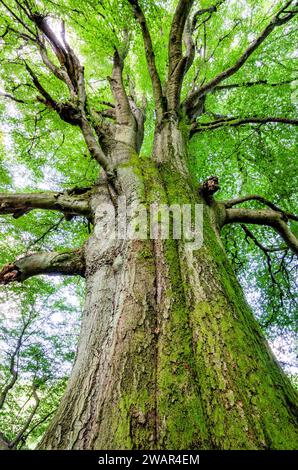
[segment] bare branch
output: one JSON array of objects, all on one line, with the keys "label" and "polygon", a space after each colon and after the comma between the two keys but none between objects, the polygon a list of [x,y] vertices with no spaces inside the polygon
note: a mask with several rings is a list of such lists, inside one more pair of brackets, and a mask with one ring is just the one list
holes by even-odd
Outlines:
[{"label": "bare branch", "polygon": [[8,93],[0,92],[0,97],[2,97],[15,101],[15,102],[23,104],[27,102],[22,99],[19,99]]},{"label": "bare branch", "polygon": [[16,281],[21,282],[33,276],[42,274],[53,275],[77,275],[84,276],[85,270],[85,261],[82,249],[72,251],[57,253],[59,252],[38,252],[21,258],[12,263],[5,265],[0,272],[0,284],[8,284]]},{"label": "bare branch", "polygon": [[[180,101],[180,95],[183,78],[191,63],[194,57],[194,45],[192,41],[190,23],[187,22],[190,11],[195,0],[180,0],[175,11],[171,27],[168,50],[169,64],[167,91],[168,110],[177,112]],[[183,56],[182,45],[183,33],[186,40],[187,51],[186,56]]]},{"label": "bare branch", "polygon": [[[23,324],[17,339],[16,345],[11,355],[10,360],[10,370],[11,378],[3,389],[0,395],[0,410],[3,408],[8,392],[13,388],[18,378],[19,370],[19,356],[20,352],[23,342],[24,336],[32,320],[32,316],[30,315]],[[1,274],[0,277],[1,279]]]},{"label": "bare branch", "polygon": [[47,106],[55,110],[59,115],[61,119],[70,124],[80,127],[86,144],[91,156],[96,159],[109,176],[112,172],[109,162],[94,134],[94,128],[90,122],[86,107],[87,100],[84,77],[84,69],[81,65],[78,58],[67,42],[65,36],[65,28],[63,23],[62,41],[58,39],[54,32],[50,27],[45,16],[37,13],[28,15],[30,19],[41,32],[50,44],[62,68],[57,67],[49,60],[42,38],[39,38],[40,53],[43,61],[52,73],[61,80],[66,83],[70,91],[70,100],[66,102],[56,102],[43,87],[30,67],[26,63],[26,67],[31,76],[35,86],[42,95],[37,98]]},{"label": "bare branch", "polygon": [[84,139],[91,156],[99,163],[106,172],[108,176],[111,176],[113,173],[110,163],[106,157],[99,143],[95,137],[93,128],[89,122],[87,118],[83,118],[81,122],[81,128]]},{"label": "bare branch", "polygon": [[36,35],[34,31],[30,29],[28,25],[17,15],[16,14],[3,0],[0,0],[0,2],[6,9],[15,20],[20,24],[30,33],[31,37],[36,38]]},{"label": "bare branch", "polygon": [[47,106],[53,109],[58,110],[56,101],[54,100],[41,84],[37,77],[33,71],[25,61],[25,66],[32,79],[34,85],[41,95],[42,96],[37,99],[42,102]]},{"label": "bare branch", "polygon": [[72,95],[74,94],[74,90],[73,85],[66,71],[61,67],[60,68],[55,65],[50,59],[48,55],[46,47],[43,40],[42,35],[40,38],[40,54],[43,62],[50,71],[60,80],[64,82],[65,82],[68,87],[71,94]]},{"label": "bare branch", "polygon": [[165,110],[165,101],[163,95],[161,83],[159,75],[157,69],[155,61],[155,57],[151,38],[150,34],[144,14],[137,0],[128,0],[131,5],[133,9],[134,15],[140,26],[142,32],[148,68],[152,83],[153,93],[156,109],[157,117],[158,121],[160,121]]},{"label": "bare branch", "polygon": [[295,215],[287,211],[285,211],[267,199],[259,195],[248,195],[230,200],[225,201],[221,201],[227,209],[239,204],[243,203],[247,201],[255,200],[271,208],[271,209],[281,213],[286,217],[293,220],[298,221],[298,216]]},{"label": "bare branch", "polygon": [[229,224],[233,223],[250,224],[262,225],[271,227],[276,230],[286,243],[297,256],[298,254],[298,240],[287,225],[286,218],[283,214],[274,210],[257,210],[242,208],[233,208],[229,209],[226,209],[226,213],[225,218],[223,222],[223,226]]},{"label": "bare branch", "polygon": [[274,87],[281,86],[288,84],[289,84],[298,80],[297,78],[293,78],[295,79],[291,79],[276,83],[271,83],[267,81],[269,80],[259,80],[252,82],[236,83],[232,84],[220,85],[214,88],[214,92],[224,91],[225,90],[237,88],[249,88],[254,86],[263,85]]},{"label": "bare branch", "polygon": [[74,215],[65,214],[65,216],[63,216],[55,223],[49,226],[49,228],[40,236],[27,245],[27,251],[29,251],[31,247],[44,240],[47,236],[50,233],[57,230],[61,224],[64,220],[70,220],[73,216]]},{"label": "bare branch", "polygon": [[135,122],[130,107],[128,98],[123,82],[122,71],[123,73],[123,58],[120,54],[116,47],[113,58],[113,68],[112,77],[108,77],[112,90],[117,105],[115,109],[115,114],[118,125],[130,125],[134,126]]},{"label": "bare branch", "polygon": [[268,271],[273,285],[278,287],[281,296],[283,296],[283,293],[272,269],[272,262],[271,258],[270,253],[278,251],[285,251],[285,255],[289,249],[286,245],[286,248],[280,249],[274,248],[268,248],[263,245],[259,241],[255,236],[245,225],[241,224],[241,228],[242,228],[246,236],[246,240],[251,239],[257,248],[258,248],[264,253],[266,260]]},{"label": "bare branch", "polygon": [[62,193],[58,192],[26,193],[22,193],[10,194],[0,193],[0,214],[12,214],[15,219],[34,209],[56,210],[66,214],[81,215],[90,215],[89,201],[90,193],[87,191],[82,194],[72,195],[67,192]]},{"label": "bare branch", "polygon": [[190,95],[184,102],[184,107],[188,115],[191,115],[192,104],[200,97],[211,91],[222,82],[237,72],[245,63],[253,53],[264,41],[275,28],[284,24],[291,20],[295,15],[298,12],[294,10],[288,10],[288,7],[293,4],[298,4],[292,0],[286,3],[271,20],[270,22],[257,38],[253,41],[236,62],[235,64],[223,71],[214,78]]},{"label": "bare branch", "polygon": [[231,117],[229,118],[222,118],[209,122],[203,122],[201,123],[195,122],[191,127],[190,135],[192,136],[197,133],[211,130],[215,130],[219,128],[226,127],[238,127],[247,124],[258,124],[279,123],[291,125],[298,125],[298,119],[287,118],[281,117],[251,117],[243,118]]},{"label": "bare branch", "polygon": [[[224,3],[227,0],[219,0],[219,1],[207,8],[204,8],[199,10],[193,15],[192,26],[192,31],[193,31],[198,28],[199,28],[204,24],[209,21],[210,18],[212,17],[213,13],[217,11],[220,5]],[[198,18],[208,13],[208,15],[202,21],[199,25],[197,24]]]},{"label": "bare branch", "polygon": [[245,233],[247,237],[251,239],[257,247],[261,249],[265,254],[267,257],[269,253],[274,253],[288,250],[288,249],[287,245],[275,247],[276,246],[270,247],[264,246],[263,244],[259,242],[255,236],[245,225],[241,224],[241,227]]}]

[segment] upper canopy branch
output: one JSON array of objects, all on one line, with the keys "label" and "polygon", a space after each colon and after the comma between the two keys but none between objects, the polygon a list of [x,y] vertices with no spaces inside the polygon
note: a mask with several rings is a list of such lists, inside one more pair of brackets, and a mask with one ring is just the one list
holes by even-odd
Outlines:
[{"label": "upper canopy branch", "polygon": [[257,81],[238,83],[227,84],[216,86],[213,91],[215,92],[220,91],[224,91],[229,89],[240,88],[249,88],[254,86],[263,85],[274,87],[281,86],[297,81],[297,77],[292,79],[286,80],[279,82],[271,83],[267,81],[269,80],[263,79],[257,80]]},{"label": "upper canopy branch", "polygon": [[[193,14],[192,25],[192,31],[193,31],[207,22],[211,18],[213,13],[217,11],[220,5],[226,1],[227,0],[219,0],[219,1],[209,7],[200,9],[201,10],[196,11],[194,15]],[[200,17],[205,15],[208,14],[202,21],[199,25],[197,24]]]},{"label": "upper canopy branch", "polygon": [[18,218],[30,210],[35,209],[57,210],[66,214],[79,215],[89,215],[90,213],[89,201],[88,201],[90,193],[86,190],[86,192],[82,194],[74,194],[72,195],[67,192],[62,193],[58,192],[26,193],[22,193],[10,194],[0,193],[0,214],[13,214],[14,218]]},{"label": "upper canopy branch", "polygon": [[[188,20],[189,14],[194,1],[195,0],[180,0],[175,11],[171,27],[168,50],[169,64],[167,92],[168,111],[177,111],[180,101],[180,95],[183,79],[194,58],[195,48],[191,34],[191,26]],[[186,55],[183,57],[183,35],[186,43]]]},{"label": "upper canopy branch", "polygon": [[113,59],[113,66],[112,77],[108,77],[110,83],[114,98],[117,104],[113,109],[115,112],[115,116],[118,124],[120,125],[124,124],[134,126],[135,122],[130,106],[128,98],[123,82],[123,67],[124,55],[121,55],[119,51],[115,48]]},{"label": "upper canopy branch", "polygon": [[148,27],[145,16],[137,0],[128,0],[132,7],[134,15],[139,24],[141,28],[145,49],[146,58],[148,66],[148,70],[151,78],[152,83],[153,93],[155,103],[157,116],[160,121],[165,110],[165,104],[162,89],[161,81],[157,70],[154,51],[150,33]]},{"label": "upper canopy branch", "polygon": [[221,118],[210,122],[201,122],[203,123],[195,122],[192,124],[190,134],[193,135],[197,133],[206,131],[213,130],[224,127],[236,127],[247,124],[257,124],[280,123],[292,125],[298,125],[298,119],[287,118],[283,117],[250,117],[244,118],[230,117],[225,118]]},{"label": "upper canopy branch", "polygon": [[7,284],[16,281],[21,282],[33,276],[42,274],[55,275],[63,274],[66,275],[77,275],[84,276],[85,270],[85,262],[82,248],[78,250],[63,252],[39,252],[25,256],[11,263],[5,265],[0,272],[0,284]]},{"label": "upper canopy branch", "polygon": [[297,1],[291,0],[286,3],[271,20],[270,22],[261,33],[248,47],[235,63],[230,67],[220,73],[215,77],[188,96],[183,105],[188,116],[192,118],[192,108],[199,98],[210,92],[223,81],[225,80],[237,72],[245,63],[253,53],[264,41],[275,28],[290,21],[294,17],[298,10],[289,10],[290,5],[297,6]]},{"label": "upper canopy branch", "polygon": [[[70,94],[69,100],[64,102],[60,102],[53,99],[51,95],[46,89],[28,63],[25,63],[26,69],[30,76],[35,87],[39,93],[38,100],[48,107],[56,111],[62,120],[70,124],[80,127],[87,147],[91,156],[96,159],[108,175],[112,174],[111,166],[96,137],[91,117],[87,108],[87,100],[84,73],[84,68],[80,63],[79,59],[66,40],[64,23],[61,24],[61,38],[58,38],[50,26],[47,16],[36,12],[32,12],[26,2],[25,6],[19,5],[29,21],[35,26],[37,33],[35,35],[35,42],[38,46],[42,61],[50,71],[54,75],[68,86]],[[47,51],[46,42],[49,44],[61,67],[55,65],[50,59]],[[28,29],[26,22],[21,19],[15,13],[14,17],[20,27]],[[11,10],[2,2],[11,14]]]}]

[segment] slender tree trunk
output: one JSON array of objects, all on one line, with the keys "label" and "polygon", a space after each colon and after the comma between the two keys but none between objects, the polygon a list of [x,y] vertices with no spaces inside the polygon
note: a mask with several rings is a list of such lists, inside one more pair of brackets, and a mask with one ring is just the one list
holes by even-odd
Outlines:
[{"label": "slender tree trunk", "polygon": [[[103,204],[116,204],[114,195],[103,180],[91,202],[95,217],[95,231],[85,246],[87,295],[76,359],[67,389],[54,419],[39,445],[41,449],[290,449],[297,448],[297,415],[294,392],[275,360],[248,306],[228,262],[221,243],[213,208],[204,204],[204,243],[201,249],[190,251],[182,240],[119,240],[112,237],[103,214]],[[122,164],[118,166],[116,187],[119,194],[126,196],[128,208],[158,202],[169,204],[202,203],[187,171],[185,136],[176,123],[168,121],[155,133],[154,160],[141,158],[128,150],[121,153]]]}]

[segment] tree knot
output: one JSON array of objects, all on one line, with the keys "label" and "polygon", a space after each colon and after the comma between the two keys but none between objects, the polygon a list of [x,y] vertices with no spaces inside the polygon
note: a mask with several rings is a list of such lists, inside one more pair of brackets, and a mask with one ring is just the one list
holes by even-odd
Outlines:
[{"label": "tree knot", "polygon": [[16,281],[20,281],[20,279],[21,273],[19,269],[15,264],[11,263],[4,265],[1,271],[0,272],[0,284],[4,284],[5,285],[12,282]]},{"label": "tree knot", "polygon": [[205,200],[210,201],[213,199],[213,195],[220,189],[219,182],[219,180],[217,176],[212,176],[199,185],[199,190],[198,188],[199,193]]}]

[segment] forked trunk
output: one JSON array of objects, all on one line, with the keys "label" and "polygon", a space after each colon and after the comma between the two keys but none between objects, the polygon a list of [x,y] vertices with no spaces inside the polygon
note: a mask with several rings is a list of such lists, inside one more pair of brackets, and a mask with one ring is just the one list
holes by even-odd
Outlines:
[{"label": "forked trunk", "polygon": [[[297,447],[297,411],[294,406],[294,392],[272,355],[230,267],[220,241],[215,215],[209,205],[204,206],[204,241],[202,247],[192,250],[188,242],[173,239],[137,240],[112,237],[112,224],[107,224],[107,204],[113,203],[119,213],[119,201],[103,180],[92,202],[95,218],[95,231],[85,246],[87,265],[86,281],[87,294],[76,361],[66,391],[54,420],[39,445],[43,449],[290,449]],[[194,187],[185,165],[185,142],[177,125],[169,122],[155,135],[154,161],[127,154],[127,161],[118,167],[116,184],[119,194],[126,197],[127,210],[152,203],[176,204],[203,203]]]}]

